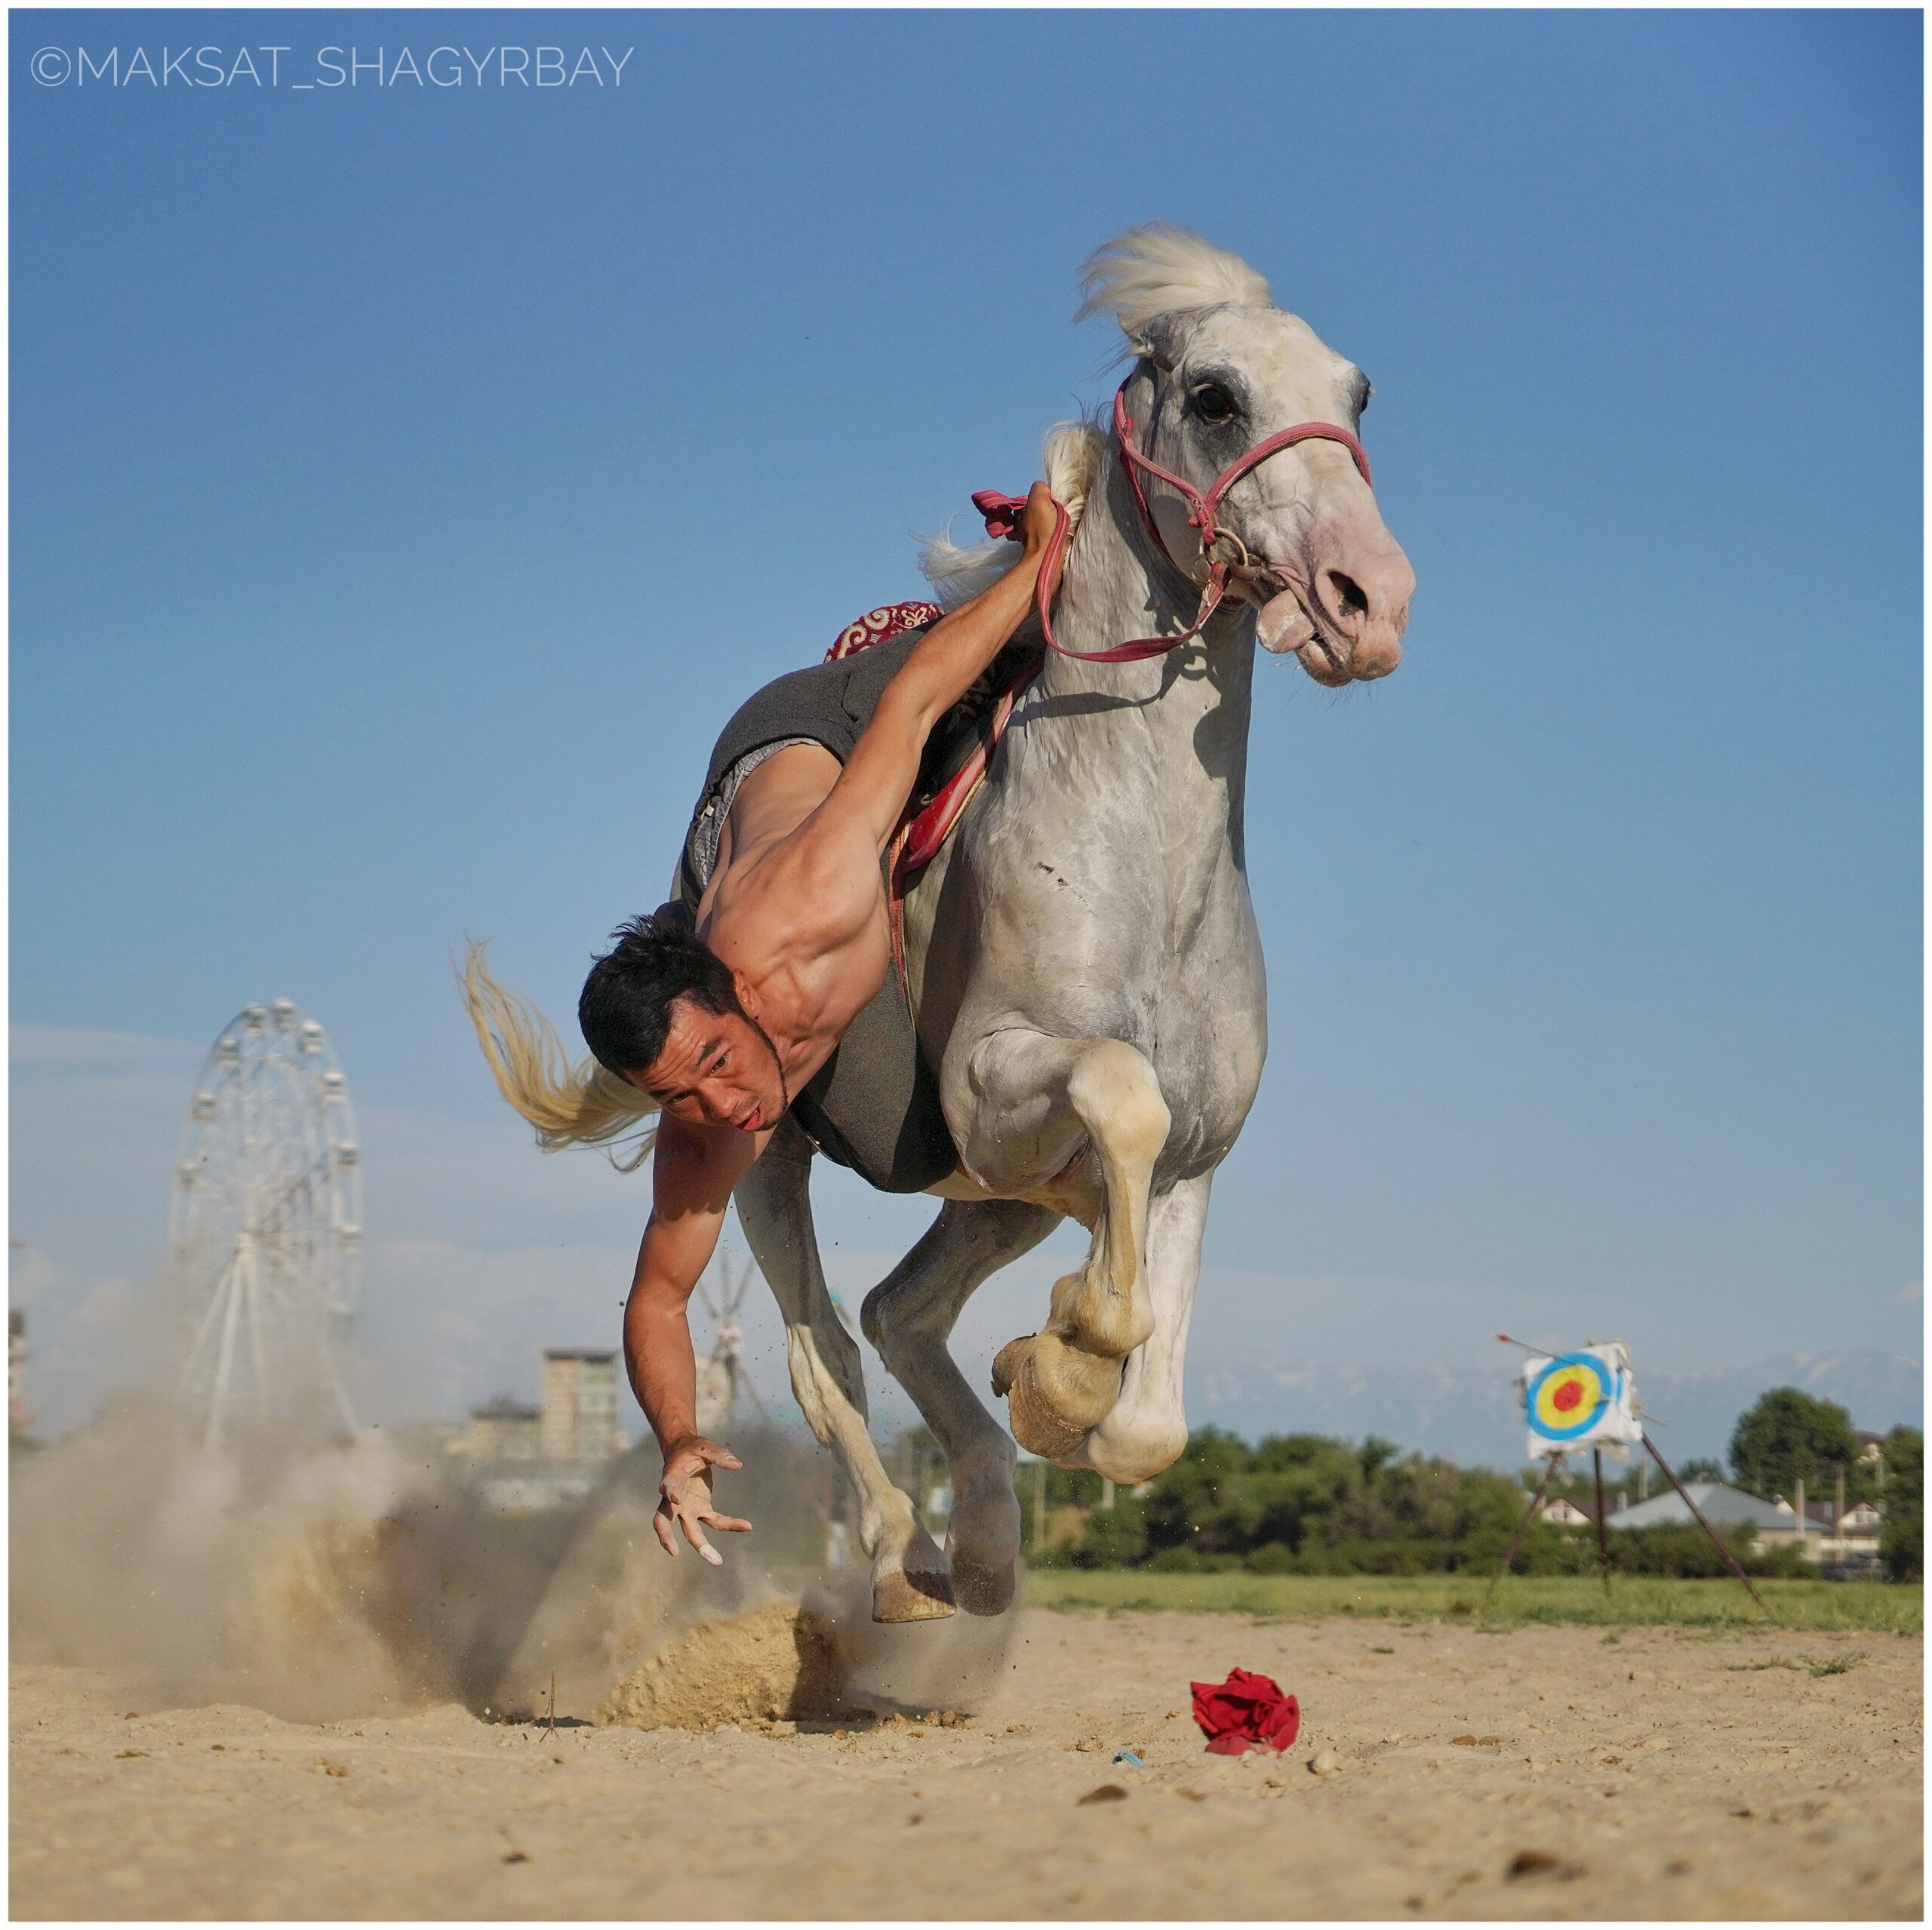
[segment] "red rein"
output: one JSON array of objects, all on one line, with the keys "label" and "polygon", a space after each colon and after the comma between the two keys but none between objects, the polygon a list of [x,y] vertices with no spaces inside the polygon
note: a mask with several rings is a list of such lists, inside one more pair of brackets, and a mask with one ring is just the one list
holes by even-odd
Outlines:
[{"label": "red rein", "polygon": [[[1051,623],[1051,601],[1072,531],[1069,517],[1057,503],[1056,526],[1041,562],[1035,607],[1043,636],[1048,646],[1063,656],[1099,662],[1131,662],[1164,653],[1196,637],[1223,600],[1230,574],[1252,570],[1254,567],[1238,535],[1217,528],[1214,514],[1234,483],[1277,451],[1307,439],[1338,442],[1349,450],[1365,483],[1373,485],[1368,460],[1357,438],[1337,424],[1310,421],[1286,428],[1251,447],[1219,475],[1204,494],[1143,454],[1134,441],[1134,424],[1124,411],[1124,383],[1113,399],[1112,427],[1145,526],[1162,553],[1179,573],[1193,580],[1171,555],[1152,514],[1139,472],[1143,471],[1177,490],[1191,506],[1188,522],[1198,532],[1210,569],[1195,621],[1187,629],[1173,636],[1137,638],[1100,651],[1069,650],[1054,639]],[[983,490],[971,497],[991,536],[1019,540],[1018,516],[1025,499]],[[1241,552],[1239,562],[1214,557],[1210,553],[1224,536]]]}]

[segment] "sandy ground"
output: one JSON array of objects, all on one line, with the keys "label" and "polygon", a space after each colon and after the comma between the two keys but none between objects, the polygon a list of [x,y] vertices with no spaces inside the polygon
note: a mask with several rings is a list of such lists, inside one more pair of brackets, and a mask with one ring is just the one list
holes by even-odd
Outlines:
[{"label": "sandy ground", "polygon": [[[11,1676],[11,1905],[21,1918],[1349,1917],[1919,1918],[1922,1912],[1921,1643],[1894,1637],[1531,1628],[1500,1634],[1443,1624],[1259,1624],[1241,1617],[1030,1614],[970,1723],[943,1727],[897,1718],[845,1734],[645,1732],[589,1725],[589,1707],[561,1710],[558,1729],[487,1721],[456,1707],[310,1727],[237,1706],[145,1709],[110,1675],[68,1667],[17,1665]],[[1210,1758],[1186,1713],[1190,1676],[1218,1680],[1235,1664],[1273,1675],[1303,1703],[1302,1738],[1284,1757]],[[1826,1676],[1809,1666],[1833,1657],[1854,1665]],[[1124,1797],[1081,1802],[1109,1784]]]}]

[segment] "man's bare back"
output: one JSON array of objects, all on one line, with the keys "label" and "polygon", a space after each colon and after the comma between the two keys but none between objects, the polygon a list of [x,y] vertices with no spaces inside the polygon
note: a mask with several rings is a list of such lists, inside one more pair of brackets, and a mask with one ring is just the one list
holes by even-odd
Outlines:
[{"label": "man's bare back", "polygon": [[[745,1530],[749,1523],[714,1511],[709,1468],[739,1467],[735,1456],[697,1434],[688,1301],[715,1247],[732,1190],[757,1158],[797,1093],[823,1067],[884,980],[891,957],[881,859],[913,788],[928,733],[989,664],[1027,615],[1056,512],[1044,484],[1035,484],[1023,515],[1022,561],[998,582],[934,625],[896,672],[844,764],[822,744],[796,743],[767,757],[739,783],[719,837],[716,865],[696,909],[696,939],[637,927],[626,939],[641,961],[634,970],[623,946],[593,970],[580,1015],[598,1060],[656,1099],[661,1111],[654,1156],[654,1203],[624,1313],[623,1347],[632,1384],[665,1456],[655,1530],[667,1553],[676,1554],[675,1526],[707,1560],[719,1560],[703,1529]],[[689,988],[646,1011],[641,1030],[632,1010],[607,1028],[598,1020],[623,990],[598,976],[676,984],[651,946],[688,966]]]}]

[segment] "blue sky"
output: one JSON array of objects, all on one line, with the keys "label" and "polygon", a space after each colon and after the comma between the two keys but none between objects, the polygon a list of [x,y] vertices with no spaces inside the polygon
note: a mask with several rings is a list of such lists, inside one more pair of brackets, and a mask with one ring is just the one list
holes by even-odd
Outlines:
[{"label": "blue sky", "polygon": [[[162,1234],[174,1132],[200,1051],[237,1006],[286,992],[328,1025],[364,1111],[372,1255],[371,1403],[396,1417],[533,1382],[535,1346],[609,1334],[647,1195],[589,1159],[540,1161],[489,1086],[452,996],[448,960],[465,931],[494,934],[500,972],[566,1018],[589,953],[616,920],[659,899],[717,726],[758,682],[811,659],[854,613],[919,589],[909,536],[1032,475],[1041,429],[1108,391],[1109,328],[1069,324],[1076,264],[1108,234],[1158,214],[1238,249],[1377,386],[1364,431],[1384,513],[1420,575],[1407,661],[1387,684],[1336,698],[1272,661],[1258,677],[1249,859],[1270,970],[1272,1053],[1260,1102],[1218,1187],[1195,1348],[1201,1358],[1475,1369],[1499,1324],[1623,1334],[1643,1366],[1688,1373],[1795,1353],[1920,1355],[1920,18],[1912,13],[1371,14],[575,14],[18,12],[12,17],[12,1014],[17,1031],[13,1212],[51,1409],[72,1419],[106,1382]],[[347,63],[447,46],[631,49],[617,85],[308,87]],[[34,54],[195,46],[281,48],[279,86],[35,84]],[[918,1231],[924,1211],[831,1177],[817,1200],[848,1297]],[[1027,1276],[988,1289],[986,1345],[1036,1324],[1044,1286]]]}]

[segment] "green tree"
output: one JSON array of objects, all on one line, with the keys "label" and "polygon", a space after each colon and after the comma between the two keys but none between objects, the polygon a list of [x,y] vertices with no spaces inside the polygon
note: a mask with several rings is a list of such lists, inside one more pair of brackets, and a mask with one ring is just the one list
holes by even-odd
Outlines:
[{"label": "green tree", "polygon": [[1238,1531],[1232,1517],[1238,1509],[1241,1478],[1251,1463],[1250,1452],[1238,1437],[1218,1428],[1208,1427],[1195,1432],[1180,1458],[1154,1480],[1143,1504],[1148,1544],[1156,1550],[1186,1547],[1210,1552],[1229,1545],[1229,1537]]},{"label": "green tree", "polygon": [[[1071,1505],[1087,1510],[1097,1505],[1102,1494],[1102,1477],[1091,1469],[1066,1469],[1049,1463],[1046,1470],[1047,1503],[1050,1509]],[[1035,1478],[1029,1471],[1028,1480]]]},{"label": "green tree", "polygon": [[[1119,1491],[1112,1507],[1100,1507],[1097,1476],[1056,1470],[1048,1491],[1056,1505],[1073,1505],[1084,1517],[1078,1536],[1030,1557],[1051,1565],[1185,1572],[1222,1571],[1337,1575],[1492,1572],[1523,1521],[1525,1480],[1398,1449],[1377,1439],[1357,1443],[1306,1434],[1271,1436],[1251,1447],[1232,1433],[1207,1428],[1195,1436],[1180,1460],[1135,1493]],[[1723,1566],[1700,1531],[1687,1524],[1612,1535],[1614,1565],[1632,1572],[1718,1575]],[[1597,1562],[1595,1536],[1566,1534],[1539,1521],[1523,1533],[1513,1566],[1522,1574],[1589,1573]],[[1900,1490],[1897,1541],[1917,1563],[1916,1443],[1887,1444],[1900,1474],[1887,1488]],[[1757,1573],[1802,1564],[1796,1550],[1780,1550],[1776,1557],[1751,1557]],[[1567,1483],[1578,1499],[1594,1499],[1590,1475]]]},{"label": "green tree", "polygon": [[1147,1552],[1147,1536],[1141,1502],[1122,1492],[1111,1507],[1096,1507],[1086,1517],[1081,1539],[1071,1552],[1072,1565],[1084,1568],[1118,1568],[1136,1566]]},{"label": "green tree", "polygon": [[1859,1448],[1846,1409],[1792,1388],[1783,1388],[1765,1393],[1739,1420],[1730,1443],[1729,1458],[1740,1486],[1767,1499],[1792,1497],[1796,1481],[1804,1480],[1815,1498],[1840,1468],[1855,1483]]},{"label": "green tree", "polygon": [[1882,1444],[1887,1473],[1881,1500],[1884,1516],[1881,1538],[1881,1556],[1894,1581],[1921,1581],[1923,1575],[1923,1434],[1918,1429],[1901,1426],[1894,1428]]},{"label": "green tree", "polygon": [[1687,1485],[1699,1482],[1723,1483],[1725,1479],[1722,1463],[1710,1457],[1695,1457],[1687,1461],[1675,1470],[1679,1479]]},{"label": "green tree", "polygon": [[1266,1437],[1253,1452],[1250,1466],[1238,1479],[1233,1502],[1217,1524],[1223,1545],[1247,1550],[1275,1544],[1294,1554],[1328,1547],[1342,1538],[1376,1530],[1377,1507],[1363,1456],[1345,1442],[1309,1434]]}]

